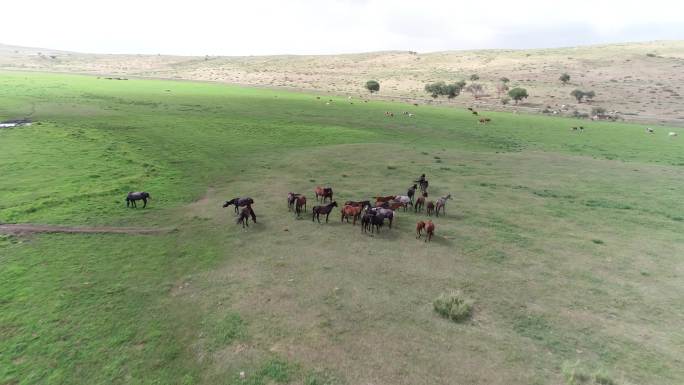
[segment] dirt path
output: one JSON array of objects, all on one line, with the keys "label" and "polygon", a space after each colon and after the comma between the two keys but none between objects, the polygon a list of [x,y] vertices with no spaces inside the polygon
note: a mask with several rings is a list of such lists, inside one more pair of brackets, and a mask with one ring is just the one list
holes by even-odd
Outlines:
[{"label": "dirt path", "polygon": [[0,224],[0,234],[14,234],[47,233],[101,233],[124,234],[157,234],[171,231],[173,229],[167,228],[142,228],[120,227],[98,227],[82,226],[84,227],[72,226],[40,225],[35,224]]}]

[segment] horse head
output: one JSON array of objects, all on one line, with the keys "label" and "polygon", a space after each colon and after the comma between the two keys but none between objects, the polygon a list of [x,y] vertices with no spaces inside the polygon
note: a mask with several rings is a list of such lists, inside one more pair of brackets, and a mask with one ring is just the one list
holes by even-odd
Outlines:
[{"label": "horse head", "polygon": [[231,205],[231,204],[235,204],[237,198],[235,198],[228,201],[225,201],[225,202],[222,207],[225,208]]}]

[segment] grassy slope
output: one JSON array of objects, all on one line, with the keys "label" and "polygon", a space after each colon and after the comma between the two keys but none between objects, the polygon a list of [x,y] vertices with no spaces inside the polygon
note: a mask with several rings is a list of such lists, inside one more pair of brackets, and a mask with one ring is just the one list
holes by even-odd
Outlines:
[{"label": "grassy slope", "polygon": [[[155,382],[217,383],[235,381],[237,372],[245,369],[252,384],[270,381],[374,383],[557,383],[564,363],[603,369],[622,382],[675,384],[682,381],[681,287],[682,211],[678,204],[684,158],[681,141],[668,139],[662,129],[650,137],[637,126],[591,123],[581,136],[568,130],[576,121],[491,113],[493,124],[480,127],[466,111],[371,102],[351,104],[338,98],[330,106],[310,95],[165,81],[111,81],[75,76],[6,73],[0,75],[0,119],[30,114],[43,124],[0,132],[0,222],[178,226],[179,231],[164,236],[48,235],[0,239],[0,382],[38,383]],[[428,249],[412,237],[413,214],[399,214],[397,229],[374,238],[361,236],[358,229],[336,222],[323,227],[294,219],[284,211],[283,195],[290,190],[309,192],[314,184],[332,183],[341,200],[402,192],[412,177],[427,171],[435,194],[454,193],[448,217],[437,220],[438,238]],[[431,313],[430,301],[446,289],[461,289],[477,301],[475,319],[464,325],[449,324]],[[232,215],[218,208],[223,199],[242,194],[253,195],[262,222],[244,233],[232,225]],[[149,190],[154,198],[149,210],[124,210],[122,198],[131,189]],[[417,118],[383,118],[384,110],[416,112]]]}]

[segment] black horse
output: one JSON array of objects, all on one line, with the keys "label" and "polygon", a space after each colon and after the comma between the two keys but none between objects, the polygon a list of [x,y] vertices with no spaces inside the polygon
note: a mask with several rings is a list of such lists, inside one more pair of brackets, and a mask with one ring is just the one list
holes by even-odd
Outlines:
[{"label": "black horse", "polygon": [[327,224],[329,215],[333,208],[338,206],[335,200],[333,202],[323,206],[314,206],[312,210],[313,214],[312,219],[313,222],[316,218],[317,219],[319,224],[320,222],[320,215],[325,213],[326,217],[326,222]]},{"label": "black horse", "polygon": [[369,230],[373,233],[375,228],[379,235],[379,229],[383,226],[385,217],[384,215],[368,210],[363,216],[361,222],[361,228],[362,232],[366,232]]},{"label": "black horse", "polygon": [[146,208],[147,200],[151,198],[150,194],[146,192],[129,192],[126,198],[126,203],[127,207],[131,206],[135,208],[137,208],[136,200],[142,200],[144,204],[142,208]]},{"label": "black horse", "polygon": [[254,202],[253,198],[247,197],[244,197],[240,198],[235,198],[225,202],[222,207],[225,208],[231,205],[235,205],[235,213],[238,213],[238,208],[253,204]]},{"label": "black horse", "polygon": [[410,199],[412,204],[414,202],[414,198],[416,190],[418,186],[419,185],[415,184],[409,188],[407,192],[407,195]]}]

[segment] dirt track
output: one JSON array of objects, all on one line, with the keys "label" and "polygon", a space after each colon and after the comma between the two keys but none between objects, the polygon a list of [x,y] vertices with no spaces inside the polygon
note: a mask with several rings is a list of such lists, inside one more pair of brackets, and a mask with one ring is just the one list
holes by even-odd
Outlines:
[{"label": "dirt track", "polygon": [[43,225],[33,224],[0,224],[0,233],[5,234],[13,234],[46,233],[101,233],[124,234],[157,234],[171,231],[173,229],[165,228],[141,228],[119,227],[95,227],[85,226],[83,227],[69,226]]}]

